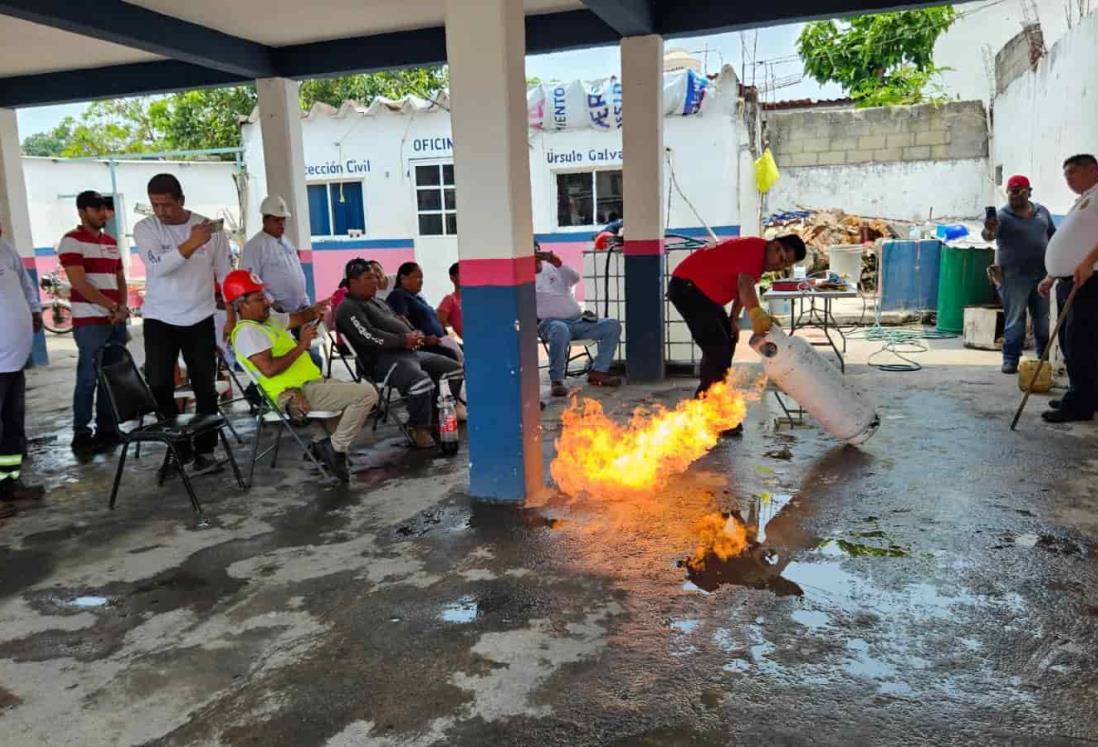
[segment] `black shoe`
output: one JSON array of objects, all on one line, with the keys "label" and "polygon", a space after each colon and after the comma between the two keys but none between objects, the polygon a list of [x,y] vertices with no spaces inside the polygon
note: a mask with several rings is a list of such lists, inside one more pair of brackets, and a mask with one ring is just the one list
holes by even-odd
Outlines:
[{"label": "black shoe", "polygon": [[349,482],[350,476],[347,461],[347,457],[345,453],[337,452],[332,445],[330,439],[326,438],[316,443],[317,452],[324,464],[335,477],[343,482]]},{"label": "black shoe", "polygon": [[1001,372],[1004,374],[1016,374],[1018,371],[1018,361],[1004,361],[1001,367]]},{"label": "black shoe", "polygon": [[1095,413],[1083,413],[1075,411],[1062,409],[1054,409],[1043,412],[1041,416],[1046,422],[1055,423],[1059,423],[1083,421],[1089,421],[1093,419]]},{"label": "black shoe", "polygon": [[45,494],[45,487],[38,485],[29,485],[25,484],[18,478],[6,478],[0,481],[0,501],[9,503],[17,501],[37,501],[42,499]]},{"label": "black shoe", "polygon": [[721,438],[742,437],[744,430],[744,425],[741,423],[733,428],[722,431],[720,435]]},{"label": "black shoe", "polygon": [[555,381],[551,383],[551,394],[555,397],[566,397],[570,392],[563,382]]},{"label": "black shoe", "polygon": [[1059,410],[1062,405],[1062,400],[1057,399],[1055,400],[1050,400],[1048,403],[1049,408],[1053,410]]},{"label": "black shoe", "polygon": [[223,469],[223,465],[211,454],[197,454],[194,459],[191,472],[194,475],[210,474],[219,472]]},{"label": "black shoe", "polygon": [[95,437],[90,431],[82,431],[75,434],[70,444],[72,451],[77,453],[84,454],[92,453],[98,449],[98,444]]},{"label": "black shoe", "polygon": [[119,432],[115,431],[109,432],[101,432],[97,431],[94,438],[95,446],[96,451],[108,451],[113,449],[123,442],[123,440]]}]

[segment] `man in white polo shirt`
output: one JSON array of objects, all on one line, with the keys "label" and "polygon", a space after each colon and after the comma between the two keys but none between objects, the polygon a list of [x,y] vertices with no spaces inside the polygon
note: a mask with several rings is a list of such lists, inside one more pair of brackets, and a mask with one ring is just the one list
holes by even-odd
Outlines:
[{"label": "man in white polo shirt", "polygon": [[[75,200],[81,224],[64,235],[57,248],[59,262],[64,267],[70,283],[74,338],[78,349],[78,360],[73,399],[73,430],[72,449],[79,454],[92,452],[115,445],[121,439],[106,396],[101,390],[97,399],[96,356],[106,344],[126,345],[126,281],[120,254],[115,239],[104,231],[108,218],[105,201],[98,192],[89,190],[80,193]],[[94,436],[90,428],[94,404],[96,429]]]},{"label": "man in white polo shirt", "polygon": [[1060,401],[1049,402],[1051,409],[1041,414],[1047,422],[1090,421],[1098,409],[1098,282],[1093,277],[1098,261],[1098,159],[1088,153],[1069,157],[1062,166],[1068,187],[1079,196],[1050,241],[1045,256],[1047,275],[1038,288],[1046,296],[1055,280],[1058,308],[1064,309],[1068,297],[1075,289],[1075,297],[1061,330],[1060,341],[1069,377],[1069,390]]},{"label": "man in white polo shirt", "polygon": [[[145,374],[163,415],[172,416],[178,413],[174,395],[174,365],[182,352],[199,414],[217,415],[215,309],[214,284],[221,281],[232,268],[228,240],[218,223],[185,209],[183,192],[179,182],[172,174],[158,174],[149,181],[147,190],[154,214],[136,223],[133,236],[146,270],[146,296],[142,309],[145,352]],[[218,467],[213,455],[218,433],[212,432],[196,439],[193,445],[195,473],[208,472]]]}]

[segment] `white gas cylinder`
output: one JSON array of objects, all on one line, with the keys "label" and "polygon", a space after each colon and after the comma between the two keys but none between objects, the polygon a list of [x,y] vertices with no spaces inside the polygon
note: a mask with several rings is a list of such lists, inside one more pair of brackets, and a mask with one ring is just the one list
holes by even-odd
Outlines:
[{"label": "white gas cylinder", "polygon": [[802,338],[787,335],[775,325],[767,334],[753,336],[750,343],[762,359],[765,372],[771,381],[792,398],[832,436],[851,445],[860,445],[869,439],[879,428],[880,420],[873,404],[847,380],[843,374],[815,351],[811,345]]}]

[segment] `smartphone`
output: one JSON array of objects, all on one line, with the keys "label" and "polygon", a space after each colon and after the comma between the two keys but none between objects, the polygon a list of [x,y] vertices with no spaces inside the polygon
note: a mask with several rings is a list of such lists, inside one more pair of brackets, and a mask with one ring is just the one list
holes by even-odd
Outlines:
[{"label": "smartphone", "polygon": [[986,206],[985,209],[985,220],[997,220],[997,209],[993,206]]},{"label": "smartphone", "polygon": [[319,317],[306,323],[308,324],[306,325],[316,328],[319,326],[322,320],[320,317]]},{"label": "smartphone", "polygon": [[216,219],[218,220],[207,221],[210,227],[212,232],[221,232],[224,228],[224,219]]}]

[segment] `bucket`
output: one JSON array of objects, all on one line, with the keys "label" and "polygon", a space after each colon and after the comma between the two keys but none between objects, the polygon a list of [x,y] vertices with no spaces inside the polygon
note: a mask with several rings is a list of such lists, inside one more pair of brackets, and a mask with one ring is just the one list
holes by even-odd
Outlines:
[{"label": "bucket", "polygon": [[861,279],[863,246],[859,245],[833,245],[829,247],[829,268],[831,272],[842,277],[851,285],[855,286],[859,285]]},{"label": "bucket", "polygon": [[1025,392],[1040,363],[1040,370],[1030,393],[1046,393],[1050,391],[1052,383],[1052,370],[1050,365],[1047,361],[1042,364],[1038,360],[1026,359],[1020,362],[1018,368],[1018,386],[1021,391]]},{"label": "bucket", "polygon": [[994,250],[990,248],[967,248],[942,246],[940,252],[938,287],[937,330],[949,333],[962,333],[964,328],[964,307],[991,304],[995,299],[995,292],[987,274],[987,269],[994,261]]}]

